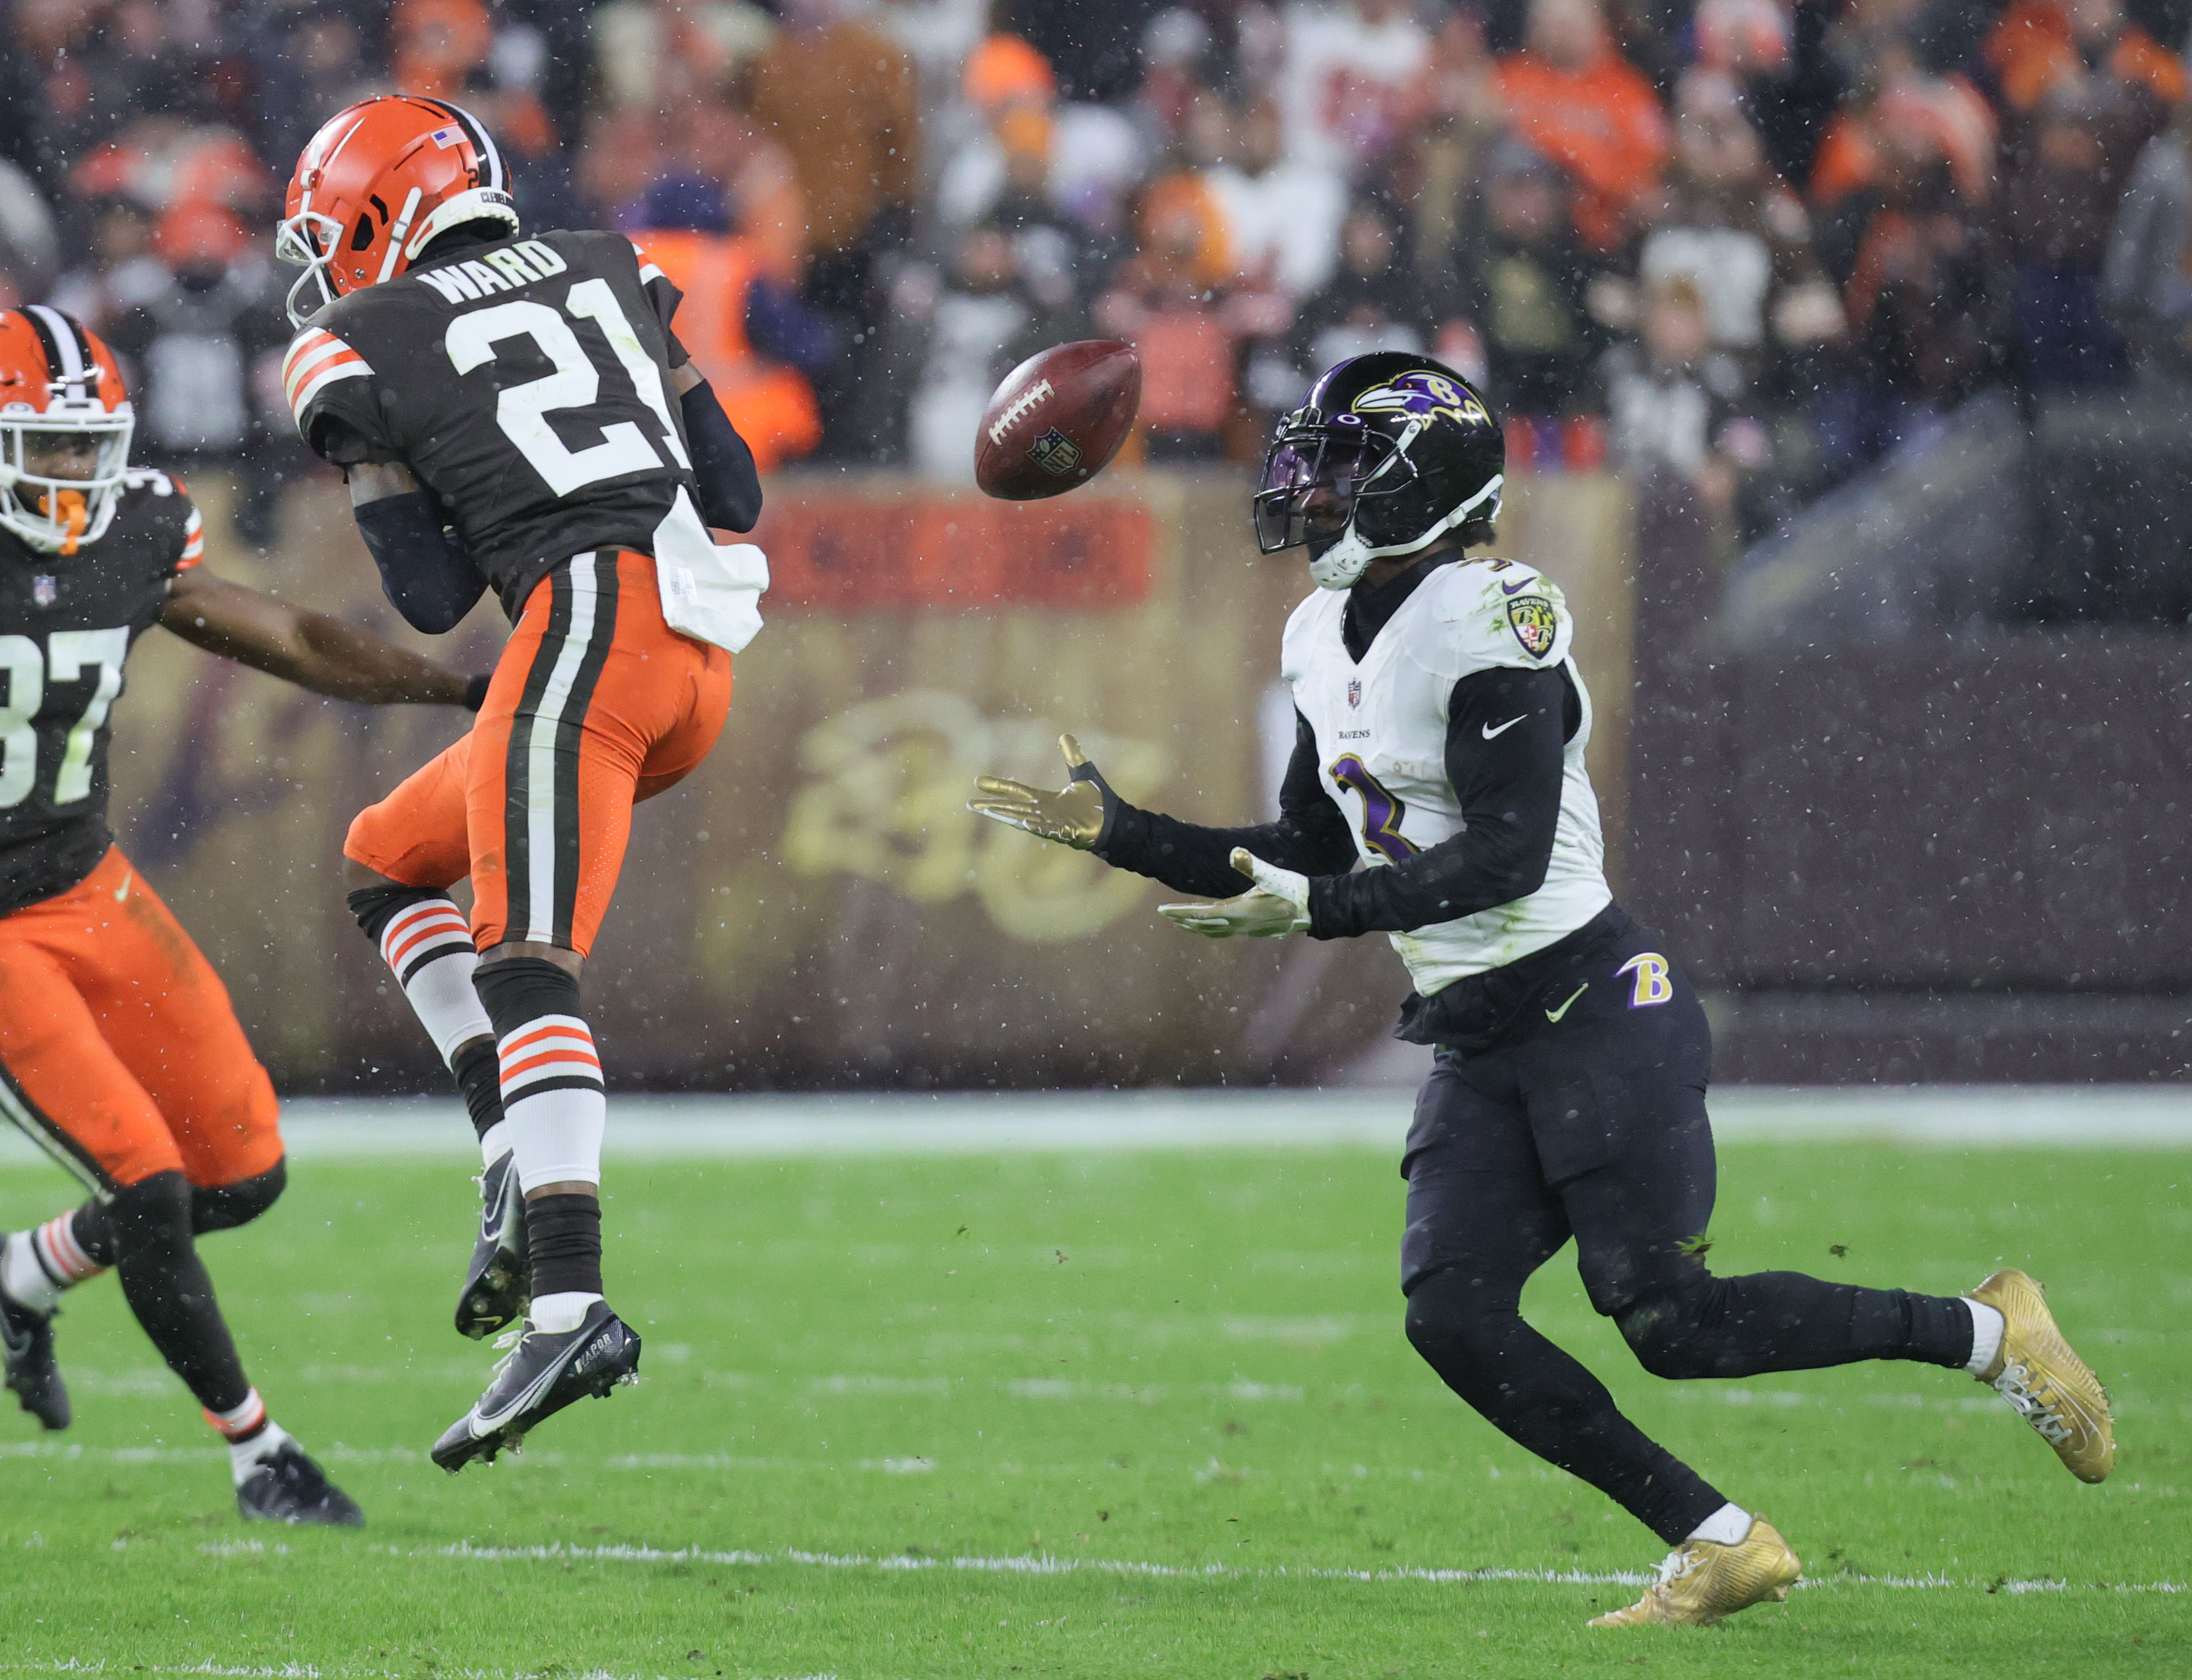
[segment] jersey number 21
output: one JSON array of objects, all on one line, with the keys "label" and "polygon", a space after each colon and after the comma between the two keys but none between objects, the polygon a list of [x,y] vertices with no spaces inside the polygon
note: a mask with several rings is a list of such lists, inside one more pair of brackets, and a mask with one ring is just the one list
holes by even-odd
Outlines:
[{"label": "jersey number 21", "polygon": [[[496,419],[503,431],[559,498],[589,485],[635,473],[661,470],[666,464],[637,425],[628,420],[602,424],[601,443],[572,450],[547,422],[550,413],[591,408],[600,396],[601,373],[561,313],[545,303],[518,299],[460,316],[447,329],[444,346],[458,373],[465,374],[494,360],[498,342],[528,337],[553,367],[547,375],[499,390]],[[638,338],[606,280],[597,276],[571,287],[564,307],[569,316],[595,321],[638,396],[661,423],[663,443],[680,469],[691,465],[668,408],[662,372]]]}]

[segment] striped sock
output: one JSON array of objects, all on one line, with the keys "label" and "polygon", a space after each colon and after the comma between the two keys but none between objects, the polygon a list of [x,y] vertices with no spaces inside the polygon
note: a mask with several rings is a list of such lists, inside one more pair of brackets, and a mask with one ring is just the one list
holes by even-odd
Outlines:
[{"label": "striped sock", "polygon": [[478,959],[467,920],[454,901],[439,894],[419,897],[389,917],[377,935],[380,953],[446,1062],[454,1066],[458,1050],[471,1041],[493,1037],[493,1028],[472,985]]},{"label": "striped sock", "polygon": [[575,1014],[537,1015],[498,1040],[503,1113],[512,1140],[522,1187],[528,1191],[546,1183],[578,1180],[598,1185],[606,1109],[605,1093],[598,1056],[587,1022]]},{"label": "striped sock", "polygon": [[266,1427],[268,1420],[265,1408],[255,1388],[250,1388],[243,1399],[232,1408],[218,1411],[209,1408],[203,1409],[204,1419],[232,1444],[252,1439]]},{"label": "striped sock", "polygon": [[239,1487],[256,1473],[260,1466],[294,1438],[269,1415],[255,1387],[235,1407],[225,1411],[203,1410],[207,1421],[222,1434],[230,1449],[233,1484]]},{"label": "striped sock", "polygon": [[0,1255],[0,1290],[20,1305],[42,1313],[52,1310],[66,1290],[106,1269],[85,1253],[72,1231],[73,1213],[58,1216],[31,1230],[10,1233]]}]

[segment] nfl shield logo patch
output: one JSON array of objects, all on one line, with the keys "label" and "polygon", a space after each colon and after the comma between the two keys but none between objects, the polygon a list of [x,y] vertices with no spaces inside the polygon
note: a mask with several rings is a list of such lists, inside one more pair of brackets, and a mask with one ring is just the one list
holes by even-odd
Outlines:
[{"label": "nfl shield logo patch", "polygon": [[1350,708],[1359,707],[1363,686],[1359,679],[1353,679],[1349,681],[1347,687],[1347,700]]},{"label": "nfl shield logo patch", "polygon": [[54,576],[48,574],[39,574],[33,577],[31,592],[34,605],[43,608],[51,607],[57,599],[57,582]]},{"label": "nfl shield logo patch", "polygon": [[1028,452],[1030,458],[1046,471],[1054,476],[1063,476],[1073,471],[1082,459],[1082,452],[1058,428],[1053,426],[1034,440]]}]

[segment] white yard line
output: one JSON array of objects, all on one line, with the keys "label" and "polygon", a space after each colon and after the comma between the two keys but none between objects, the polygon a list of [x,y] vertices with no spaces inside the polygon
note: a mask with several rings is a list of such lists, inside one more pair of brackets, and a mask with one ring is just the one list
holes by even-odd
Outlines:
[{"label": "white yard line", "polygon": [[[953,1558],[824,1552],[791,1548],[766,1551],[658,1546],[565,1545],[501,1546],[460,1542],[438,1547],[368,1546],[367,1550],[399,1559],[487,1563],[566,1562],[756,1567],[785,1566],[896,1574],[942,1570],[1037,1577],[1078,1575],[1202,1581],[1292,1580],[1441,1585],[1494,1583],[1641,1586],[1655,1577],[1646,1572],[1533,1569],[1502,1567],[1464,1569],[1173,1565],[1137,1560],[1065,1558],[1050,1554]],[[2189,1591],[2185,1583],[2168,1581],[2144,1583],[1881,1575],[1852,1574],[1799,1582],[1806,1587],[1866,1587],[1902,1590],[1961,1590],[2008,1593],[2098,1592],[2178,1594]],[[212,1558],[287,1553],[287,1545],[253,1540],[203,1543],[197,1551]]]},{"label": "white yard line", "polygon": [[[609,1159],[625,1161],[1234,1149],[1373,1148],[1396,1155],[1409,1128],[1413,1093],[1398,1089],[682,1096],[614,1096],[606,1149]],[[2157,1086],[1721,1088],[1710,1099],[1715,1134],[1727,1143],[1869,1140],[1949,1148],[2002,1146],[2192,1148],[2192,1088]],[[407,1158],[477,1159],[461,1104],[451,1099],[303,1098],[287,1104],[283,1125],[292,1154],[302,1160]],[[0,1128],[0,1165],[24,1165],[45,1158],[10,1128]]]}]

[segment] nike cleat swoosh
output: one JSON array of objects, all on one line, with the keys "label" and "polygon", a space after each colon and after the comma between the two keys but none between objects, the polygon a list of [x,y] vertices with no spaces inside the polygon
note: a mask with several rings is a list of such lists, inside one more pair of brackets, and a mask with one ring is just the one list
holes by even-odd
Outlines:
[{"label": "nike cleat swoosh", "polygon": [[1589,988],[1589,982],[1585,982],[1556,1010],[1548,1009],[1544,1011],[1547,1021],[1551,1023],[1558,1023],[1564,1017],[1573,1005]]},{"label": "nike cleat swoosh", "polygon": [[117,903],[125,902],[134,877],[134,871],[126,871],[123,881],[112,896]]},{"label": "nike cleat swoosh", "polygon": [[1488,724],[1482,726],[1481,732],[1484,739],[1488,740],[1494,738],[1524,720],[1527,715],[1522,715],[1496,726]]}]

